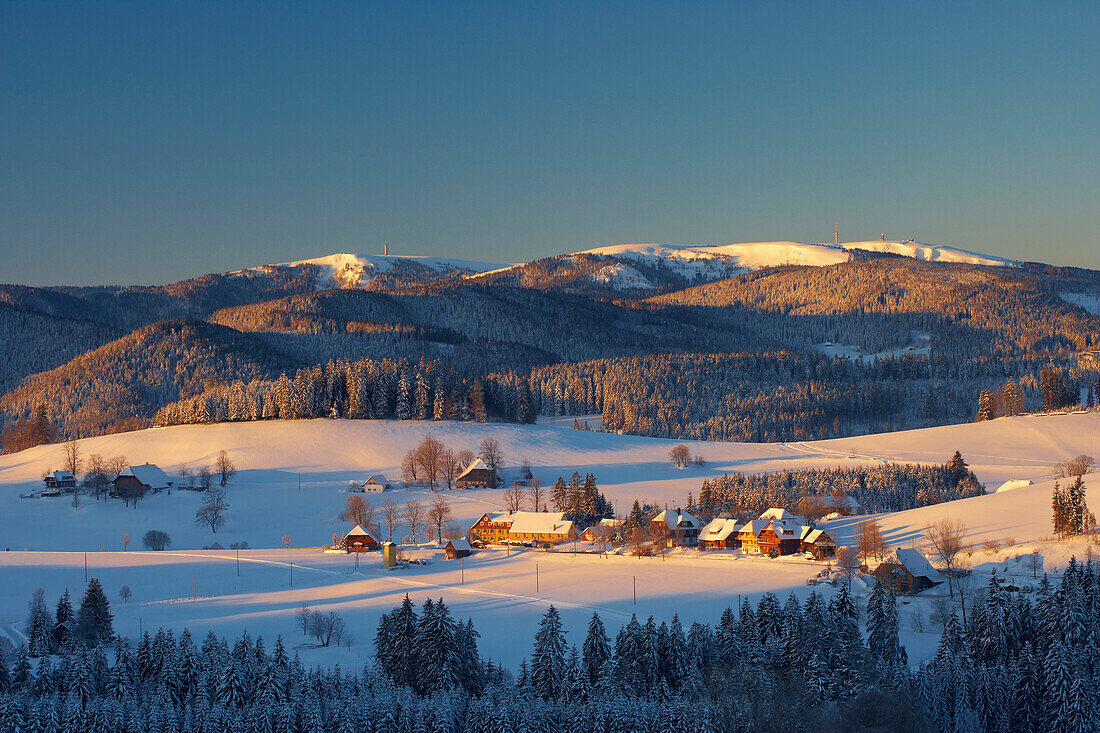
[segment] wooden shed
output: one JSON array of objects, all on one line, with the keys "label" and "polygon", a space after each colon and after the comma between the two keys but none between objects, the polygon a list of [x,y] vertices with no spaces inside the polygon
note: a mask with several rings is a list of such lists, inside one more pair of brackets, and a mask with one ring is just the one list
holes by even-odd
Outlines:
[{"label": "wooden shed", "polygon": [[471,554],[472,548],[467,539],[456,539],[454,540],[449,540],[445,548],[445,557],[450,560],[467,557]]},{"label": "wooden shed", "polygon": [[347,552],[364,552],[377,550],[380,546],[379,541],[360,525],[358,523],[352,530],[347,533],[343,539],[343,543],[344,547]]}]

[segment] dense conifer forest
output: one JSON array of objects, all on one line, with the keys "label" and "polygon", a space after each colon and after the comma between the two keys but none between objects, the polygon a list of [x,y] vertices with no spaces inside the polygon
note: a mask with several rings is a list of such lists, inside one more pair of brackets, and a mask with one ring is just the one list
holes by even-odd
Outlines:
[{"label": "dense conifer forest", "polygon": [[[146,633],[134,644],[113,634],[110,607],[94,578],[75,613],[67,595],[58,600],[56,618],[40,592],[32,600],[26,635],[36,643],[0,654],[0,731],[152,731],[188,733],[206,731],[340,732],[345,731],[452,732],[569,731],[595,733],[690,731],[920,731],[996,733],[1095,733],[1100,722],[1096,691],[1100,673],[1093,651],[1100,642],[1100,576],[1091,561],[1082,566],[1073,560],[1057,583],[1044,579],[1027,595],[992,574],[962,621],[952,609],[944,616],[938,650],[929,663],[913,666],[899,638],[899,602],[888,586],[876,583],[862,610],[843,582],[828,599],[814,590],[804,601],[765,593],[754,607],[746,600],[711,623],[634,618],[614,632],[594,613],[582,638],[567,639],[558,611],[551,605],[534,631],[531,652],[518,670],[507,670],[479,656],[474,621],[455,619],[443,599],[426,601],[419,610],[408,600],[380,619],[373,641],[374,655],[362,670],[305,668],[280,636],[270,645],[245,633],[234,642],[209,634],[199,643],[187,631]],[[65,620],[60,638],[50,633],[60,618]]]}]

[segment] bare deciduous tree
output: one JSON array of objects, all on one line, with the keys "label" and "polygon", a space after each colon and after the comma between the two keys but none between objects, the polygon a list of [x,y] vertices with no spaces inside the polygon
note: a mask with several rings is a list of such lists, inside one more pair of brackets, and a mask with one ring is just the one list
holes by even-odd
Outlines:
[{"label": "bare deciduous tree", "polygon": [[477,457],[473,450],[466,448],[457,451],[456,456],[459,466],[458,471],[460,472],[470,466]]},{"label": "bare deciduous tree", "polygon": [[449,522],[446,527],[443,534],[445,539],[452,540],[460,539],[465,535],[462,528],[457,522]]},{"label": "bare deciduous tree", "polygon": [[954,576],[959,564],[959,557],[967,549],[964,540],[966,526],[961,520],[950,518],[945,518],[927,526],[924,532],[932,558],[944,568],[947,579],[950,597],[954,599],[955,580]]},{"label": "bare deciduous tree", "polygon": [[363,526],[362,527],[370,532],[373,522],[374,506],[370,501],[359,495],[351,495],[346,498],[345,505],[345,510],[341,514],[339,519]]},{"label": "bare deciduous tree", "polygon": [[385,520],[387,526],[388,540],[393,542],[393,531],[399,522],[400,514],[400,510],[398,504],[392,499],[386,496],[381,503],[381,512],[382,516]]},{"label": "bare deciduous tree", "polygon": [[132,596],[132,592],[128,585],[123,585],[120,590],[120,597],[123,599],[124,603],[128,603],[128,601]]},{"label": "bare deciduous tree", "polygon": [[458,455],[456,452],[450,449],[444,449],[441,459],[441,475],[448,490],[452,489],[455,479],[466,466],[460,465]]},{"label": "bare deciduous tree", "polygon": [[177,475],[179,479],[179,487],[191,487],[193,484],[193,476],[190,467],[185,463],[181,463],[177,469]]},{"label": "bare deciduous tree", "polygon": [[106,462],[109,476],[113,479],[127,469],[128,461],[126,457],[121,455],[110,457]]},{"label": "bare deciduous tree", "polygon": [[1027,565],[1033,574],[1033,578],[1037,577],[1037,571],[1043,567],[1043,558],[1038,549],[1034,549],[1029,555],[1027,561]]},{"label": "bare deciduous tree", "polygon": [[414,454],[419,475],[425,480],[430,488],[435,490],[443,467],[443,455],[445,448],[442,442],[436,439],[428,433],[418,445]]},{"label": "bare deciduous tree", "polygon": [[528,492],[531,510],[535,512],[539,511],[542,505],[545,497],[542,482],[538,477],[531,477]]},{"label": "bare deciduous tree", "polygon": [[480,443],[479,457],[483,460],[487,467],[494,470],[498,470],[503,463],[504,457],[502,449],[499,443],[495,438],[487,437]]},{"label": "bare deciduous tree", "polygon": [[402,459],[402,465],[401,469],[402,479],[407,486],[415,485],[418,481],[416,456],[414,450],[409,450]]},{"label": "bare deciduous tree", "polygon": [[516,483],[504,491],[505,507],[511,512],[516,512],[521,510],[522,505],[524,498],[524,489]]},{"label": "bare deciduous tree", "polygon": [[282,543],[285,548],[289,548],[291,544],[291,538],[289,534],[284,534],[282,538]]},{"label": "bare deciduous tree", "polygon": [[198,470],[199,487],[204,491],[208,491],[211,489],[213,482],[213,474],[210,467],[203,465]]},{"label": "bare deciduous tree", "polygon": [[199,526],[209,526],[214,534],[226,523],[226,514],[229,508],[224,490],[218,489],[213,489],[206,494],[206,501],[197,511],[195,515],[195,523]]},{"label": "bare deciduous tree", "polygon": [[1095,460],[1092,456],[1081,454],[1072,459],[1055,465],[1055,475],[1062,478],[1074,478],[1083,476],[1092,471],[1095,465]]},{"label": "bare deciduous tree", "polygon": [[123,532],[123,538],[122,536],[124,552],[126,551],[131,540],[131,535],[127,532]]},{"label": "bare deciduous tree", "polygon": [[162,551],[172,544],[170,537],[166,532],[158,530],[148,530],[143,537],[143,545],[148,549],[152,551]]},{"label": "bare deciduous tree", "polygon": [[844,546],[839,546],[836,552],[836,562],[838,570],[844,573],[846,577],[846,582],[850,587],[852,575],[861,567],[861,563],[858,553],[850,547]]},{"label": "bare deciduous tree", "polygon": [[679,468],[685,468],[689,465],[691,458],[690,450],[685,444],[679,444],[670,449],[668,454],[671,461]]},{"label": "bare deciduous tree", "polygon": [[452,516],[452,511],[444,495],[439,493],[428,510],[428,521],[434,526],[436,539],[441,542],[443,538],[442,535],[443,527]]},{"label": "bare deciduous tree", "polygon": [[84,478],[84,486],[94,489],[97,501],[101,492],[106,493],[108,484],[110,480],[107,475],[108,471],[106,459],[101,454],[92,454],[87,461],[87,472]]},{"label": "bare deciduous tree", "polygon": [[64,444],[64,468],[75,477],[79,475],[81,467],[83,464],[81,456],[81,449],[77,440],[71,439]]},{"label": "bare deciduous tree", "polygon": [[232,479],[236,472],[236,466],[229,457],[226,451],[221,450],[216,460],[215,467],[219,477],[221,487],[225,487],[230,479]]},{"label": "bare deciduous tree", "polygon": [[799,501],[797,505],[798,512],[813,524],[832,511],[831,497],[821,496],[803,496]]},{"label": "bare deciduous tree", "polygon": [[888,550],[886,543],[882,535],[877,519],[871,517],[861,521],[856,530],[856,548],[858,556],[865,561],[869,559],[881,560],[887,554]]},{"label": "bare deciduous tree", "polygon": [[423,522],[424,516],[424,511],[422,506],[419,501],[414,499],[408,501],[405,505],[403,513],[404,519],[410,530],[410,535],[415,543],[419,533],[420,527]]}]

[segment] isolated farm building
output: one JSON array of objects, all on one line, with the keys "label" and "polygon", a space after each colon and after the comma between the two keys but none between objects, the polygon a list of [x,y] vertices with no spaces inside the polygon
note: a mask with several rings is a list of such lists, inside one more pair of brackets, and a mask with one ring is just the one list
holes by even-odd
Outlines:
[{"label": "isolated farm building", "polygon": [[359,485],[360,490],[367,493],[379,493],[384,492],[390,489],[391,485],[383,474],[375,474],[370,476]]},{"label": "isolated farm building", "polygon": [[509,529],[512,523],[512,514],[503,512],[484,513],[469,529],[467,535],[470,540],[480,543],[490,543],[495,544],[503,542],[507,539]]},{"label": "isolated farm building", "polygon": [[45,489],[43,493],[46,495],[56,495],[60,493],[74,489],[76,486],[76,479],[74,475],[68,471],[62,470],[57,470],[49,473],[44,478]]},{"label": "isolated farm building", "polygon": [[589,542],[594,542],[603,541],[617,543],[621,537],[621,531],[624,525],[624,520],[604,518],[584,530],[580,536],[582,540]]},{"label": "isolated farm building", "polygon": [[945,578],[936,570],[922,553],[915,549],[898,548],[887,557],[874,571],[874,575],[884,583],[891,585],[898,593],[916,593],[944,582]]},{"label": "isolated farm building", "polygon": [[839,495],[806,495],[801,498],[800,505],[812,505],[821,510],[826,514],[835,513],[844,516],[859,514],[860,508],[859,502],[846,494]]},{"label": "isolated farm building", "polygon": [[834,557],[836,552],[836,543],[832,536],[823,530],[813,528],[809,526],[803,526],[800,544],[800,551],[811,554],[817,560]]},{"label": "isolated farm building", "polygon": [[693,546],[697,544],[701,526],[699,520],[689,513],[678,508],[674,510],[665,510],[655,516],[650,522],[651,530],[659,535],[666,533],[671,544],[675,546]]},{"label": "isolated farm building", "polygon": [[158,466],[149,463],[136,466],[129,466],[114,479],[111,494],[124,498],[132,498],[144,496],[148,491],[156,492],[170,488],[173,484]]},{"label": "isolated farm building", "polygon": [[495,488],[499,486],[500,482],[495,469],[488,468],[481,458],[476,458],[455,480],[455,486],[460,489],[474,487]]},{"label": "isolated farm building", "polygon": [[377,550],[380,546],[379,541],[360,525],[358,524],[344,536],[343,541],[344,548],[348,552],[361,552]]},{"label": "isolated farm building", "polygon": [[700,531],[699,542],[705,549],[734,549],[740,546],[738,532],[741,526],[735,519],[725,518],[715,518]]},{"label": "isolated farm building", "polygon": [[564,513],[540,512],[515,512],[509,515],[511,522],[507,535],[507,539],[514,542],[532,542],[544,544],[548,543],[553,544],[577,539],[578,535],[573,522],[565,518]]},{"label": "isolated farm building", "polygon": [[778,519],[769,521],[759,533],[759,544],[761,553],[774,556],[795,554],[799,551],[801,536],[801,529],[803,525]]},{"label": "isolated farm building", "polygon": [[768,520],[758,519],[747,522],[737,530],[737,540],[742,551],[748,554],[761,554],[760,534],[770,522]]},{"label": "isolated farm building", "polygon": [[469,542],[464,539],[449,540],[445,548],[445,557],[452,560],[469,556],[472,552],[472,548]]}]

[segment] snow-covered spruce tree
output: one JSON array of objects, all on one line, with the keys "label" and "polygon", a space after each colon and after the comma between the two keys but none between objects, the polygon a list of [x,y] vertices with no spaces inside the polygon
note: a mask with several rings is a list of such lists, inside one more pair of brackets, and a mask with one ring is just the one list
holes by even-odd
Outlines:
[{"label": "snow-covered spruce tree", "polygon": [[555,700],[559,698],[567,681],[565,677],[566,659],[566,644],[560,616],[555,606],[551,605],[541,620],[535,636],[534,649],[531,657],[530,680],[531,690],[538,696],[545,700]]},{"label": "snow-covered spruce tree", "polygon": [[582,664],[588,676],[589,684],[595,686],[605,665],[612,655],[610,643],[603,623],[598,614],[594,612],[589,622],[585,639],[582,648],[583,660]]}]

